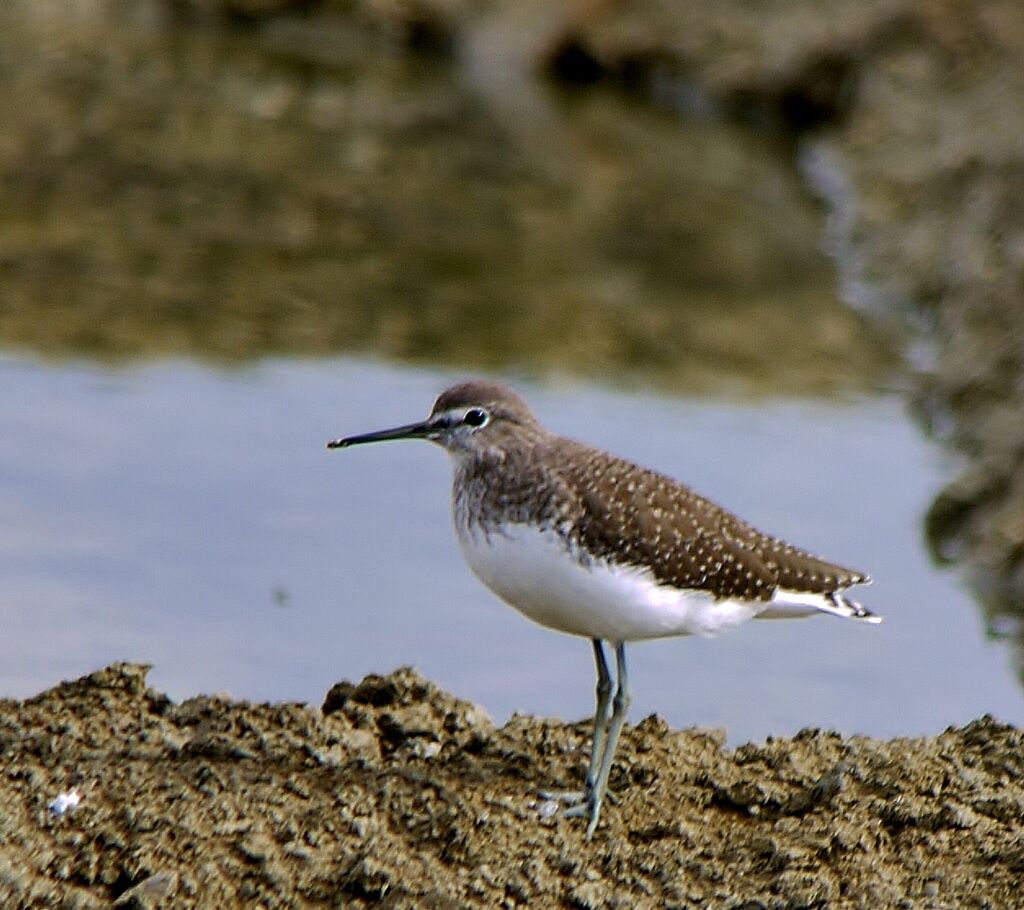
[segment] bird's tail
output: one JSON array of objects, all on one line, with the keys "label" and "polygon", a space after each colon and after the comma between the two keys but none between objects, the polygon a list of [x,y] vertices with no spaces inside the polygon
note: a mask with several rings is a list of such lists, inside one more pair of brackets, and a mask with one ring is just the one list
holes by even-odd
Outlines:
[{"label": "bird's tail", "polygon": [[871,611],[858,602],[838,592],[832,592],[827,598],[831,605],[831,609],[823,608],[824,612],[828,612],[841,617],[855,619],[877,624],[882,622],[883,617]]},{"label": "bird's tail", "polygon": [[812,615],[820,612],[844,618],[854,619],[875,624],[882,622],[882,617],[867,609],[863,605],[840,592],[810,593],[778,588],[766,608],[757,618],[771,619],[776,618],[798,618]]}]

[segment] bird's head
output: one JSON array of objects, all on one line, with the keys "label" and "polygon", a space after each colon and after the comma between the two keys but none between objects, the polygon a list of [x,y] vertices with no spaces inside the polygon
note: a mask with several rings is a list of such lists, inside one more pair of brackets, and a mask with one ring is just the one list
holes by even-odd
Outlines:
[{"label": "bird's head", "polygon": [[453,385],[439,395],[426,419],[413,423],[338,439],[328,443],[328,448],[342,448],[374,442],[402,439],[426,439],[442,446],[455,456],[462,456],[502,450],[519,438],[540,433],[540,427],[527,405],[514,391],[493,381],[474,380]]}]

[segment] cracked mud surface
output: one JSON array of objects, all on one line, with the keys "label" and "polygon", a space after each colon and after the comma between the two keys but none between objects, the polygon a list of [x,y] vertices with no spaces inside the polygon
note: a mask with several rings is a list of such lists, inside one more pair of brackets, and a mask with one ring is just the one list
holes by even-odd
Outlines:
[{"label": "cracked mud surface", "polygon": [[[321,711],[294,704],[260,705],[202,696],[177,704],[145,686],[146,667],[122,663],[20,702],[0,701],[0,905],[7,907],[361,907],[771,908],[826,907],[1018,907],[1024,866],[1024,757],[1021,731],[986,718],[933,737],[882,741],[808,729],[793,737],[726,749],[717,735],[696,730],[674,731],[654,716],[626,728],[611,786],[618,796],[589,845],[580,822],[552,814],[537,790],[578,786],[589,746],[587,726],[519,716],[497,729],[481,710],[444,692],[408,668],[333,688]],[[75,786],[81,803],[58,817],[47,806]]]}]

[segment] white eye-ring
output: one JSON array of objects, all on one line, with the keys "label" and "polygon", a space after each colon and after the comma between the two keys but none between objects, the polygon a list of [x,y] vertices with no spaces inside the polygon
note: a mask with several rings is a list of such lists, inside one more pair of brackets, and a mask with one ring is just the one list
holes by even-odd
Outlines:
[{"label": "white eye-ring", "polygon": [[483,409],[478,407],[474,407],[467,410],[463,418],[463,422],[469,426],[478,428],[483,426],[489,421],[490,417],[489,413]]}]

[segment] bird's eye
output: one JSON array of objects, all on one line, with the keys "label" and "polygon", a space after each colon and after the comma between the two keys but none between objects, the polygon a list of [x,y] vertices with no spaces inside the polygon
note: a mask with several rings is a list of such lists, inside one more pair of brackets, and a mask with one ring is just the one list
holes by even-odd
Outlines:
[{"label": "bird's eye", "polygon": [[470,408],[465,414],[463,419],[465,424],[474,427],[479,427],[484,425],[489,419],[489,414],[484,409],[478,408]]}]

